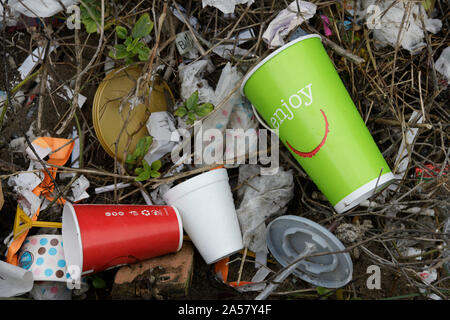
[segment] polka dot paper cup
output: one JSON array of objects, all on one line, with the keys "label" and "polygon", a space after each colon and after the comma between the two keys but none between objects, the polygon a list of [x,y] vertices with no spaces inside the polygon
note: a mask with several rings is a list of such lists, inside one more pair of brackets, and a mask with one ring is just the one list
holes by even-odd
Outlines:
[{"label": "polka dot paper cup", "polygon": [[18,255],[19,266],[33,273],[34,281],[56,281],[65,282],[67,277],[66,270],[66,262],[64,253],[62,235],[36,235],[34,236],[27,237]]}]

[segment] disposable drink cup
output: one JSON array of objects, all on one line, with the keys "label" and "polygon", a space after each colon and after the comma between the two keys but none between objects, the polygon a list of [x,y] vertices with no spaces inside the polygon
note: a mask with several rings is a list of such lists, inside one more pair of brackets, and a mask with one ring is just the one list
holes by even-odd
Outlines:
[{"label": "disposable drink cup", "polygon": [[354,104],[325,50],[318,35],[308,35],[296,39],[273,52],[248,73],[242,82],[241,91],[250,101],[256,110],[255,114],[267,129],[277,133],[282,142],[334,207],[335,211],[339,213],[349,210],[393,182],[395,178]]},{"label": "disposable drink cup", "polygon": [[62,233],[67,264],[69,273],[71,265],[79,268],[82,275],[101,271],[117,266],[134,263],[158,256],[179,251],[182,245],[183,239],[182,221],[176,208],[169,206],[130,205],[72,204],[67,201],[63,209],[62,228]]},{"label": "disposable drink cup", "polygon": [[33,273],[33,279],[36,281],[47,281],[66,282],[66,264],[62,236],[49,234],[50,235],[36,235],[27,237],[22,246],[18,256],[18,260],[19,266]]},{"label": "disposable drink cup", "polygon": [[164,194],[163,197],[167,204],[174,206],[178,209],[182,218],[184,229],[207,264],[211,264],[216,262],[235,253],[243,248],[242,235],[237,217],[232,195],[228,180],[228,175],[226,169],[220,168],[201,174],[175,186]]}]

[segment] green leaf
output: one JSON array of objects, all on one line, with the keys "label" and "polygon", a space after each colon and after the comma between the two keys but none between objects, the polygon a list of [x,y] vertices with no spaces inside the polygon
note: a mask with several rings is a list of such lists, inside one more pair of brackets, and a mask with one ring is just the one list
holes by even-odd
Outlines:
[{"label": "green leaf", "polygon": [[138,56],[141,61],[147,61],[149,58],[150,54],[150,50],[147,46],[140,48],[138,51]]},{"label": "green leaf", "polygon": [[321,296],[325,296],[330,294],[329,293],[332,291],[323,287],[317,287],[316,289],[317,293]]},{"label": "green leaf", "polygon": [[143,171],[142,173],[138,175],[135,179],[135,181],[144,181],[149,179],[150,177],[151,172],[149,171]]},{"label": "green leaf", "polygon": [[131,32],[132,37],[136,39],[136,38],[139,39],[144,37],[150,34],[150,33],[153,28],[153,23],[150,18],[148,13],[144,13],[138,20],[134,26]]},{"label": "green leaf", "polygon": [[127,37],[128,32],[127,29],[121,26],[116,26],[115,31],[116,29],[117,36],[121,39],[126,39]]},{"label": "green leaf", "polygon": [[97,276],[96,276],[92,278],[92,285],[97,289],[104,289],[106,286],[106,281],[101,278]]},{"label": "green leaf", "polygon": [[101,13],[100,9],[101,5],[100,1],[94,0],[96,1],[92,1],[86,0],[81,4],[80,11],[80,17],[83,21],[83,19],[88,19],[95,20],[100,23],[101,19]]},{"label": "green leaf", "polygon": [[180,117],[184,117],[187,113],[187,109],[185,107],[181,107],[177,109],[174,113],[174,115]]},{"label": "green leaf", "polygon": [[145,171],[149,172],[151,171],[151,167],[146,160],[142,160],[143,167]]},{"label": "green leaf", "polygon": [[152,144],[152,139],[154,139],[150,136],[144,136],[146,137],[142,137],[138,142],[136,146],[136,148],[133,154],[138,158],[139,157],[145,156],[147,153],[151,144]]},{"label": "green leaf", "polygon": [[130,35],[129,38],[128,36],[124,42],[124,45],[127,46],[128,46],[132,43],[133,39]]},{"label": "green leaf", "polygon": [[87,33],[92,33],[97,32],[97,25],[95,21],[90,18],[85,18],[87,19],[83,19],[82,22],[84,24]]},{"label": "green leaf", "polygon": [[122,59],[128,56],[128,52],[126,51],[126,47],[122,44],[116,44],[113,49],[109,52],[109,56],[115,59]]},{"label": "green leaf", "polygon": [[127,57],[125,61],[127,65],[129,65],[133,63],[134,62],[133,57],[133,55],[131,55]]},{"label": "green leaf", "polygon": [[128,45],[126,49],[127,51],[135,53],[134,51],[136,47],[139,40],[140,39],[133,39],[133,41]]},{"label": "green leaf", "polygon": [[203,104],[197,108],[196,114],[200,117],[203,117],[209,114],[214,108],[214,106],[210,103],[207,103]]},{"label": "green leaf", "polygon": [[192,123],[196,120],[196,116],[194,112],[193,111],[189,111],[188,114],[188,120],[192,121]]},{"label": "green leaf", "polygon": [[157,171],[161,168],[162,164],[163,163],[159,160],[154,161],[151,165],[151,169],[155,171]]},{"label": "green leaf", "polygon": [[125,162],[129,164],[134,164],[134,163],[136,159],[136,157],[132,154],[127,154],[127,157]]},{"label": "green leaf", "polygon": [[140,168],[136,168],[134,172],[135,172],[136,175],[139,175],[146,170],[142,169],[144,168],[138,167]]},{"label": "green leaf", "polygon": [[153,178],[157,178],[161,176],[161,173],[157,171],[152,170],[150,173],[150,176]]},{"label": "green leaf", "polygon": [[186,100],[186,106],[188,110],[193,110],[197,106],[198,100],[198,91],[193,92],[195,93],[190,94],[192,95]]}]

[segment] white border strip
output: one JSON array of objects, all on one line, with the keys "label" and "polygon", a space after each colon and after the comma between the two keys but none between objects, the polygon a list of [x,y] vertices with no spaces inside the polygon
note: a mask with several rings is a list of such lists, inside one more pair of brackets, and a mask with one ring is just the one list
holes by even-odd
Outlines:
[{"label": "white border strip", "polygon": [[289,42],[276,50],[270,54],[260,62],[249,72],[245,76],[240,88],[241,95],[245,95],[243,90],[246,83],[253,74],[268,61],[274,57],[276,55],[282,51],[295,44],[303,40],[309,39],[312,38],[317,38],[321,39],[321,36],[317,34],[309,34],[311,35],[306,35],[298,38],[290,42]]},{"label": "white border strip", "polygon": [[353,208],[365,200],[372,196],[375,188],[382,188],[396,179],[393,173],[390,172],[374,179],[362,186],[357,189],[345,197],[336,204],[334,208],[337,213],[342,213],[349,210]]}]

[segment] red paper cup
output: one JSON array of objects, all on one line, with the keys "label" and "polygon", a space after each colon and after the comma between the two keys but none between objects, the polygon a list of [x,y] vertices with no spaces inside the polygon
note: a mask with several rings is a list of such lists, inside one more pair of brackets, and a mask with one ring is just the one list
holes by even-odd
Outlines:
[{"label": "red paper cup", "polygon": [[82,275],[98,272],[121,265],[134,263],[154,257],[178,251],[182,248],[183,236],[182,220],[176,208],[169,206],[130,205],[75,204],[66,202],[63,210],[62,227],[63,242],[67,266],[78,266]]}]

